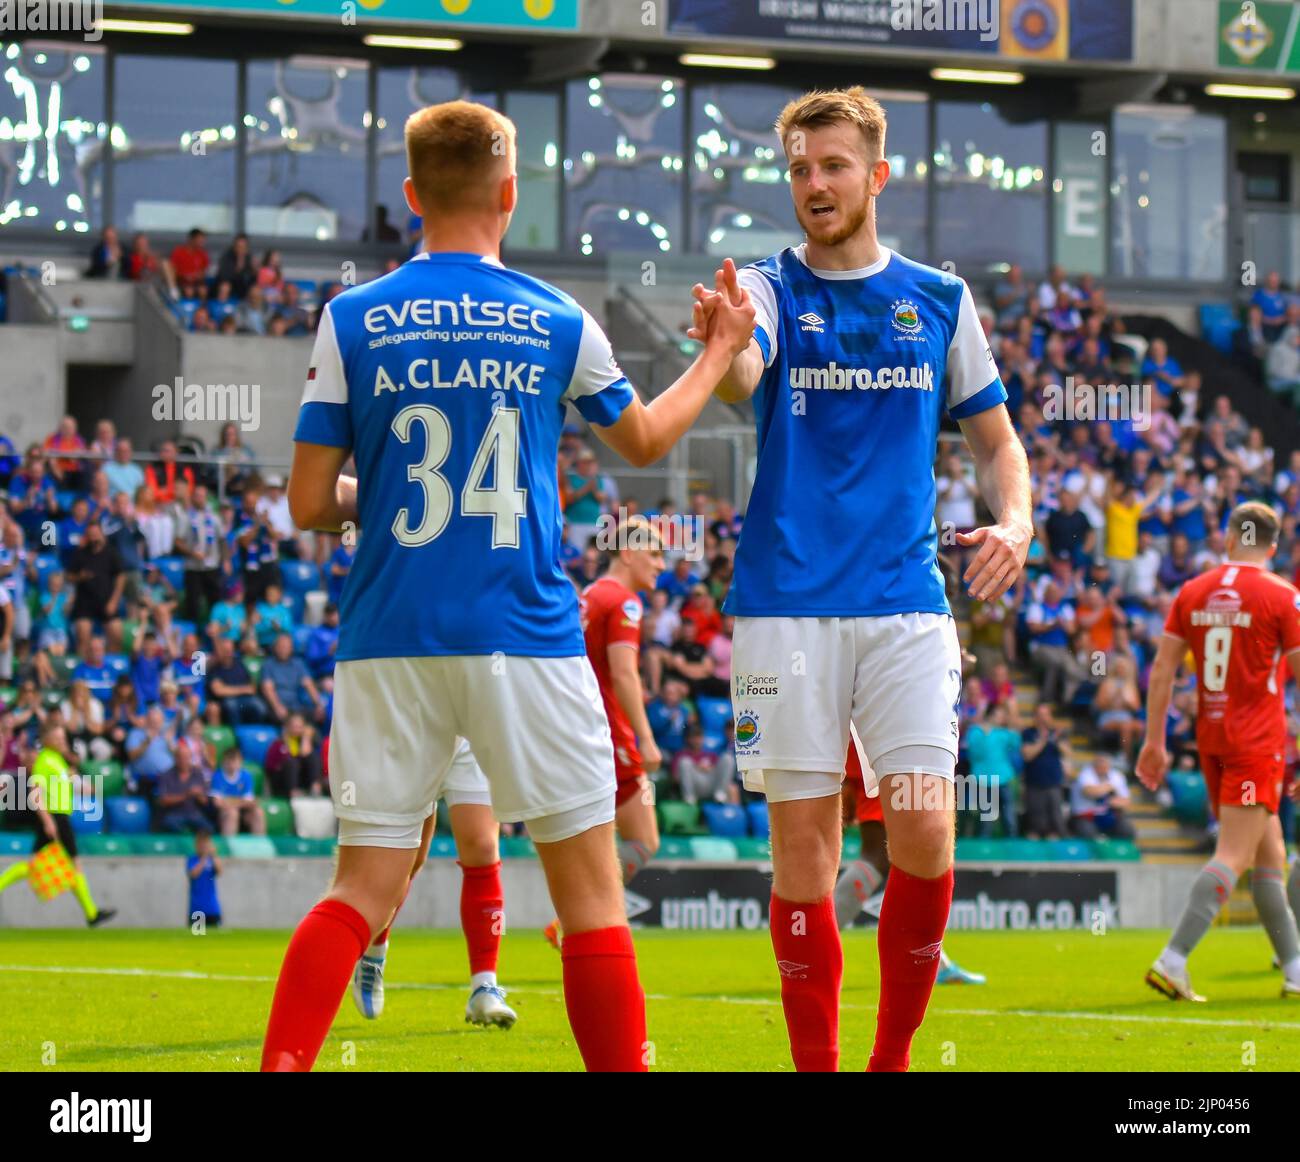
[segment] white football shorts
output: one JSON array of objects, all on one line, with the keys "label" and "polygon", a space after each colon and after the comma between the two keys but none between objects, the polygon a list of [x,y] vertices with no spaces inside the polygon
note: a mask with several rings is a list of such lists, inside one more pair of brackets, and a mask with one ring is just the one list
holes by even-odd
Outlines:
[{"label": "white football shorts", "polygon": [[[338,662],[334,677],[334,713],[330,744],[330,790],[339,820],[418,832],[440,795],[449,802],[489,802],[502,822],[531,822],[564,815],[578,831],[613,819],[615,784],[612,741],[596,677],[586,657],[534,658],[497,655],[366,659]],[[547,827],[543,843],[566,837]]]},{"label": "white football shorts", "polygon": [[[949,615],[928,612],[852,618],[736,617],[733,640],[732,689],[737,764],[748,790],[765,793],[763,770],[843,776],[851,726],[860,741],[860,753],[877,774],[891,774],[892,763],[881,763],[890,752],[922,746],[947,751],[954,762],[935,772],[950,778],[958,749],[958,710],[961,693],[961,654],[954,621]],[[807,797],[828,792],[820,787]],[[782,793],[781,798],[806,797]]]}]

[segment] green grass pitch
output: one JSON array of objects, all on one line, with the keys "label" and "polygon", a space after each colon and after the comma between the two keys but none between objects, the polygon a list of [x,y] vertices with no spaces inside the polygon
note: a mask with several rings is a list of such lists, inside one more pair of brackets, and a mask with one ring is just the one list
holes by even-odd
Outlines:
[{"label": "green grass pitch", "polygon": [[[1270,949],[1259,929],[1214,929],[1192,959],[1193,980],[1210,1004],[1170,1003],[1145,987],[1141,976],[1163,943],[1164,933],[956,933],[946,944],[959,963],[989,975],[989,985],[939,987],[914,1047],[913,1067],[924,1071],[1292,1070],[1300,1059],[1300,1003],[1280,1000],[1280,973],[1269,969]],[[0,1070],[249,1070],[255,1068],[276,972],[287,940],[284,933],[101,930],[0,930]],[[317,1063],[320,1070],[572,1070],[581,1065],[564,1018],[558,955],[533,931],[510,932],[502,947],[501,978],[521,1019],[510,1033],[464,1025],[466,962],[460,933],[397,930],[390,956],[386,1013],[368,1023],[346,997]],[[656,1070],[790,1070],[789,1058],[767,932],[721,933],[644,931],[636,935]],[[867,1063],[879,985],[874,934],[858,930],[845,936],[846,966],[841,1023],[842,1068],[860,1071]]]}]

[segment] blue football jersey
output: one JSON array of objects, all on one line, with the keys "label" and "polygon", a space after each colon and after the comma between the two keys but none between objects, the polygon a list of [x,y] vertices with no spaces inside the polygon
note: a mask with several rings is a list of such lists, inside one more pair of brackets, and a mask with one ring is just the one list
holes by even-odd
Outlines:
[{"label": "blue football jersey", "polygon": [[610,426],[632,400],[632,393],[598,324],[569,295],[476,254],[422,253],[384,277],[348,290],[327,304],[322,315],[295,435],[300,442],[350,449],[355,456],[361,536],[341,597],[338,660],[382,657],[457,655],[579,656],[585,653],[576,593],[559,564],[562,526],[556,459],[567,400],[591,423]]},{"label": "blue football jersey", "polygon": [[740,280],[757,307],[755,334],[767,365],[753,398],[758,432],[757,472],[736,553],[734,578],[724,611],[741,616],[853,617],[919,612],[949,612],[937,555],[935,462],[942,410],[959,419],[1005,404],[1006,396],[968,288],[960,278],[909,260],[884,248],[873,266],[856,271],[815,271],[806,266],[802,245],[741,269]]}]

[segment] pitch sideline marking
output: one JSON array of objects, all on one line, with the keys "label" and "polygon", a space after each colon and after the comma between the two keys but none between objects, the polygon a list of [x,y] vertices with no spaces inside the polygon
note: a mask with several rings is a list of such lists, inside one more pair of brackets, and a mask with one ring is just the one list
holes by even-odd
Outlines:
[{"label": "pitch sideline marking", "polygon": [[[934,1008],[931,1013],[940,1016],[1007,1017],[1059,1020],[1111,1021],[1127,1023],[1193,1025],[1215,1027],[1300,1030],[1300,1023],[1266,1020],[1251,1020],[1060,1011]],[[209,973],[190,970],[161,970],[124,967],[28,965],[0,964],[0,972],[29,973],[62,973],[209,981],[223,983],[275,983],[276,978],[267,976]],[[647,994],[648,1001],[696,1001],[710,1003],[770,1006],[778,1005],[780,1000],[763,998],[736,998],[724,996],[690,996]],[[462,990],[465,985],[457,984],[387,982],[386,987],[397,990],[430,991]],[[531,988],[517,991],[523,994],[560,995],[560,989]],[[847,1003],[840,1008],[851,1010],[873,1010],[874,1006]]]}]

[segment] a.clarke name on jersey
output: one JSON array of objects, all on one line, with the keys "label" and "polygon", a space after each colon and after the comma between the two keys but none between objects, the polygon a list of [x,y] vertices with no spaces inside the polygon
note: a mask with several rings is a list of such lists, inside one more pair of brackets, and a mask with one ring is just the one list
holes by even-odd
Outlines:
[{"label": "a.clarke name on jersey", "polygon": [[538,395],[542,392],[538,385],[546,369],[542,364],[493,359],[466,359],[445,361],[435,358],[416,358],[409,363],[403,380],[395,380],[381,364],[377,369],[373,395],[389,392],[397,393],[412,388],[419,390],[434,389],[473,388]]},{"label": "a.clarke name on jersey", "polygon": [[796,367],[790,369],[788,380],[791,390],[888,390],[892,388],[906,388],[933,392],[934,388],[934,374],[932,366],[927,363],[919,366],[872,369],[845,367],[833,361],[826,367]]},{"label": "a.clarke name on jersey", "polygon": [[385,334],[389,328],[448,326],[484,327],[505,326],[546,336],[551,334],[549,323],[551,312],[522,303],[506,303],[502,301],[476,301],[467,293],[455,300],[437,299],[411,299],[398,303],[381,303],[366,310],[362,322],[370,334]]}]

